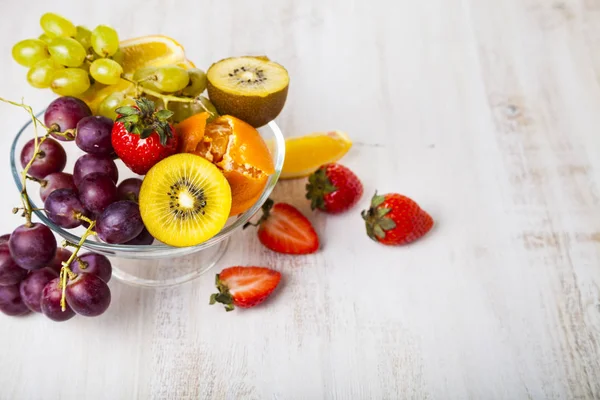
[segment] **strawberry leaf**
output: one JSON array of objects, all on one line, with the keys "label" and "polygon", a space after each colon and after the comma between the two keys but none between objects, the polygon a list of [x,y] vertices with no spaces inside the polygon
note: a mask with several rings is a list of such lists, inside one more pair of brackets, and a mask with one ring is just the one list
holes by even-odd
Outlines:
[{"label": "strawberry leaf", "polygon": [[396,223],[390,218],[382,218],[379,222],[379,226],[385,231],[387,231],[396,228]]},{"label": "strawberry leaf", "polygon": [[378,195],[376,191],[375,194],[372,199],[371,204],[371,206],[375,208],[382,204],[385,200],[385,196],[383,195]]},{"label": "strawberry leaf", "polygon": [[166,121],[174,114],[172,111],[165,109],[164,109],[155,113],[155,117],[160,121]]},{"label": "strawberry leaf", "polygon": [[378,208],[376,212],[378,218],[382,218],[392,210],[389,208]]},{"label": "strawberry leaf", "polygon": [[121,115],[122,116],[130,116],[135,114],[139,114],[139,110],[137,108],[129,106],[124,106],[117,108],[115,111],[116,113]]},{"label": "strawberry leaf", "polygon": [[154,132],[153,128],[144,128],[141,133],[140,136],[141,139],[146,139]]},{"label": "strawberry leaf", "polygon": [[374,224],[373,229],[375,236],[381,239],[385,238],[385,233],[383,229],[382,229],[380,225],[375,225]]}]

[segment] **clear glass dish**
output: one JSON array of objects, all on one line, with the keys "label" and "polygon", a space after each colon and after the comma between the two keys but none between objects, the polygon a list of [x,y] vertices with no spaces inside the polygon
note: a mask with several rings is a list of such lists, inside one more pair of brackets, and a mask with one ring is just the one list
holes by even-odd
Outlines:
[{"label": "clear glass dish", "polygon": [[[179,248],[170,246],[156,241],[151,245],[138,246],[109,244],[101,242],[94,236],[90,236],[83,244],[84,249],[102,254],[110,258],[113,265],[113,273],[116,278],[129,284],[141,286],[170,286],[190,281],[213,267],[226,250],[230,236],[241,227],[258,211],[270,195],[280,175],[285,155],[285,143],[283,135],[276,123],[272,121],[267,125],[258,129],[262,137],[269,145],[275,168],[275,173],[269,177],[267,184],[257,202],[244,213],[230,218],[224,228],[214,237],[196,246]],[[22,190],[21,177],[22,168],[19,159],[21,150],[27,141],[34,137],[34,129],[30,120],[18,132],[11,146],[10,155],[11,170],[18,192],[14,193],[16,205],[18,200],[18,193]],[[82,227],[67,231],[48,220],[43,211],[33,211],[38,219],[48,226],[57,234],[69,242],[78,243],[84,230]],[[61,142],[67,154],[67,165],[64,171],[72,174],[74,164],[78,157],[84,153],[72,142]],[[28,192],[34,209],[43,207],[39,192],[38,183],[28,181]],[[115,160],[119,171],[119,182],[130,177],[139,177],[129,170],[120,160]],[[43,129],[38,129],[38,134],[43,135]],[[43,116],[43,112],[37,116]]]}]

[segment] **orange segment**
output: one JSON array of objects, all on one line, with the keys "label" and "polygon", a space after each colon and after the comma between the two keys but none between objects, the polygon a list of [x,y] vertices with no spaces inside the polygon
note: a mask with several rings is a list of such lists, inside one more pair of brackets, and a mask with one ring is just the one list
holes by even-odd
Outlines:
[{"label": "orange segment", "polygon": [[173,39],[169,37],[161,35],[151,35],[142,37],[130,39],[120,42],[120,49],[123,54],[123,60],[122,64],[124,76],[129,76],[139,68],[149,66],[156,66],[181,63],[186,61],[183,47]]},{"label": "orange segment", "polygon": [[231,187],[232,197],[231,215],[236,215],[244,212],[254,204],[264,189],[269,176],[274,173],[274,165],[269,149],[257,130],[242,120],[227,115],[217,118],[206,126],[203,138],[196,148],[195,153],[209,160],[222,170]]},{"label": "orange segment", "polygon": [[191,61],[191,60],[187,59],[182,62],[177,63],[177,66],[181,67],[187,70],[188,69],[196,68],[195,64]]},{"label": "orange segment", "polygon": [[203,138],[207,120],[209,116],[208,112],[203,112],[191,116],[176,125],[175,129],[179,135],[178,152],[194,152],[202,139]]}]

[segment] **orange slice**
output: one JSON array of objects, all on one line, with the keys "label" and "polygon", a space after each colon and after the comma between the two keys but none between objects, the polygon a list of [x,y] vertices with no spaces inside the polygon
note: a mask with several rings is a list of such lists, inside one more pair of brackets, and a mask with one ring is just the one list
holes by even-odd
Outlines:
[{"label": "orange slice", "polygon": [[182,63],[187,61],[184,53],[184,48],[172,38],[161,35],[150,35],[142,37],[130,39],[120,42],[120,49],[123,54],[123,60],[121,64],[123,68],[123,72],[126,77],[131,75],[138,69],[142,67],[153,66],[157,66]]}]

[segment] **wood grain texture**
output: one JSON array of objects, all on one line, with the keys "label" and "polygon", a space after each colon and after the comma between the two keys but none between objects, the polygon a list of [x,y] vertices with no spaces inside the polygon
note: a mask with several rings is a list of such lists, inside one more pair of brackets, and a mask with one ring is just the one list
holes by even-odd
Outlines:
[{"label": "wood grain texture", "polygon": [[[103,317],[57,324],[38,316],[17,319],[0,316],[0,399],[600,399],[600,112],[600,2],[593,0],[538,0],[316,1],[170,1],[93,2],[61,1],[51,6],[40,0],[31,0],[25,13],[20,3],[4,3],[0,40],[2,97],[25,99],[39,110],[52,96],[27,87],[24,70],[9,59],[12,43],[38,33],[38,16],[50,8],[90,27],[103,22],[116,26],[123,38],[158,32],[178,39],[199,67],[233,54],[264,53],[288,67],[292,78],[288,103],[278,121],[287,136],[329,129],[347,130],[356,143],[344,162],[363,179],[366,196],[354,211],[334,218],[311,212],[303,197],[303,181],[281,182],[273,198],[291,202],[308,214],[323,239],[323,250],[312,256],[284,257],[263,249],[252,231],[237,233],[219,268],[231,265],[268,265],[284,273],[283,287],[264,306],[245,312],[227,313],[206,303],[213,284],[212,273],[178,288],[144,291],[112,281],[113,305]],[[437,221],[429,237],[404,248],[386,248],[367,240],[359,213],[373,191],[399,191],[417,200]],[[26,116],[1,105],[4,130],[0,143],[6,158],[12,137]],[[9,211],[18,199],[16,190],[0,198],[2,231],[9,231],[19,222]],[[13,187],[8,169],[0,173],[4,187]]]}]

